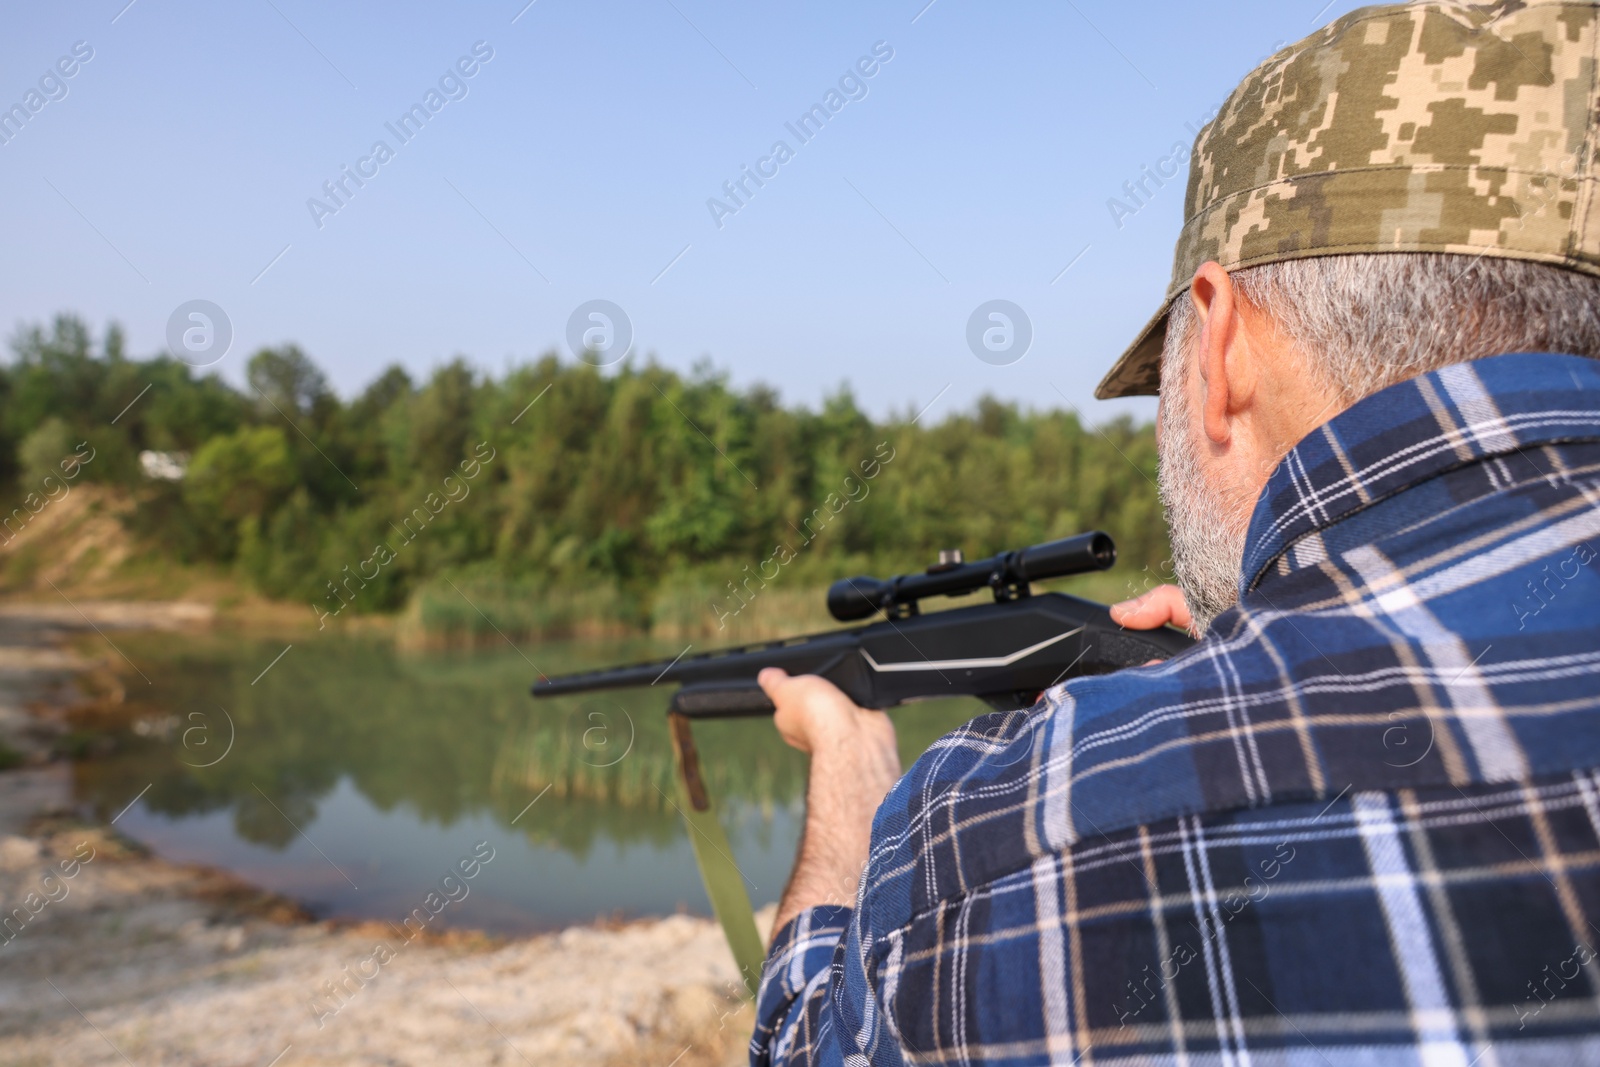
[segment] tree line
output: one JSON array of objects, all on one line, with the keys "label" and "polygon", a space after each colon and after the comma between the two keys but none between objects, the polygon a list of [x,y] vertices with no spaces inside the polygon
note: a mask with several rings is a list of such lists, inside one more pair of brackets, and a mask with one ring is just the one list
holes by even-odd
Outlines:
[{"label": "tree line", "polygon": [[1125,566],[1158,568],[1169,553],[1156,488],[1153,430],[1126,419],[1086,428],[1072,412],[1024,410],[988,397],[937,422],[869,418],[843,386],[815,409],[784,404],[766,385],[738,389],[706,363],[687,374],[631,360],[609,371],[547,355],[494,377],[457,358],[420,379],[395,364],[349,400],[337,396],[314,361],[293,344],[261,349],[247,360],[244,389],[164,355],[134,359],[114,324],[98,338],[74,315],[18,331],[0,375],[0,486],[9,486],[9,514],[43,494],[73,456],[76,480],[115,486],[134,501],[124,520],[141,554],[225,568],[266,596],[304,601],[319,615],[395,611],[435,582],[514,591],[520,596],[602,602],[612,617],[644,628],[664,587],[698,590],[709,618],[733,610],[752,573],[797,587],[818,586],[843,573],[889,573],[925,567],[942,548],[962,548],[969,558],[1098,527],[1114,534]]}]

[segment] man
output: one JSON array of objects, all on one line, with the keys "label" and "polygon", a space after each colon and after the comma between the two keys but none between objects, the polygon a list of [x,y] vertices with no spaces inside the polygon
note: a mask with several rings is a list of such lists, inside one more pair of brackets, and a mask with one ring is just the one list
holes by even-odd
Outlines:
[{"label": "man", "polygon": [[1161,479],[1182,598],[1166,588],[1116,609],[1124,626],[1189,623],[1204,641],[1172,661],[1053,687],[1030,712],[986,715],[938,742],[901,778],[890,724],[816,677],[762,676],[784,738],[812,755],[806,830],[763,975],[751,1063],[1567,1064],[1600,1062],[1600,368],[1600,172],[1596,160],[1600,11],[1594,3],[1512,0],[1475,7],[1435,2],[1359,10],[1270,58],[1241,84],[1196,142],[1168,302],[1099,386],[1100,397],[1159,392]]}]

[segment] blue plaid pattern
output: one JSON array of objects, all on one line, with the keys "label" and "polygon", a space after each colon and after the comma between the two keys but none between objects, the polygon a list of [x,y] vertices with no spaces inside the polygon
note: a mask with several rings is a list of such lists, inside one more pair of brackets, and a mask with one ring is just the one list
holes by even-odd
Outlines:
[{"label": "blue plaid pattern", "polygon": [[1032,710],[983,716],[940,740],[912,766],[880,807],[855,908],[810,908],[775,936],[758,998],[751,1064],[899,1064],[1448,1065],[1600,1064],[1600,560],[1600,363],[1571,356],[1515,353],[1446,368],[1381,391],[1312,432],[1275,469],[1253,515],[1242,567],[1241,600],[1193,650],[1157,666],[1074,680],[1049,690]]}]

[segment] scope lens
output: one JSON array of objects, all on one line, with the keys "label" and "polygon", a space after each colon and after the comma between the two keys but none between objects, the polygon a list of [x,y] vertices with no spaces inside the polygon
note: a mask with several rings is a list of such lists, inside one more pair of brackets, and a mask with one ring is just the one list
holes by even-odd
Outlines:
[{"label": "scope lens", "polygon": [[859,576],[835,581],[829,588],[827,595],[827,604],[830,614],[838,621],[853,621],[869,617],[878,611],[887,584],[871,577]]}]

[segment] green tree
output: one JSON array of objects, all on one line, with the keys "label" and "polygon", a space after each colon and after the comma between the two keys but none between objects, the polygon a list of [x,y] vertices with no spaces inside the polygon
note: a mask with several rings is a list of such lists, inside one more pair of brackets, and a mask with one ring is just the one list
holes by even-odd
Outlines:
[{"label": "green tree", "polygon": [[282,499],[295,483],[295,468],[284,432],[274,427],[250,427],[210,439],[192,458],[185,482],[185,495],[193,506],[233,521],[262,517]]},{"label": "green tree", "polygon": [[[1155,487],[1156,451],[1152,427],[1125,419],[1087,428],[1074,413],[1030,410],[988,397],[939,421],[868,417],[846,387],[829,394],[819,409],[784,405],[770,387],[737,388],[706,362],[687,375],[631,359],[608,371],[547,356],[491,378],[458,357],[419,381],[393,365],[348,403],[335,394],[313,359],[292,343],[258,351],[248,362],[244,389],[165,356],[132,360],[115,326],[98,339],[80,318],[64,315],[18,332],[0,376],[0,486],[42,473],[63,445],[87,440],[97,453],[88,478],[119,483],[137,502],[125,520],[145,552],[225,563],[269,595],[314,598],[386,544],[396,559],[359,587],[355,611],[395,609],[427,583],[451,575],[535,604],[540,617],[581,618],[580,604],[637,623],[664,590],[717,589],[785,544],[803,553],[780,580],[811,589],[843,571],[889,573],[922,568],[942,548],[961,548],[970,558],[1098,526],[1116,537],[1125,569],[1164,572],[1167,544]],[[153,482],[140,475],[137,453],[146,448],[192,455],[182,483]],[[399,527],[431,498],[424,522]]]},{"label": "green tree", "polygon": [[37,490],[47,477],[54,476],[59,482],[64,470],[60,463],[74,452],[74,438],[70,427],[61,417],[52,415],[35,427],[22,441],[18,449],[17,466],[23,483]]}]

